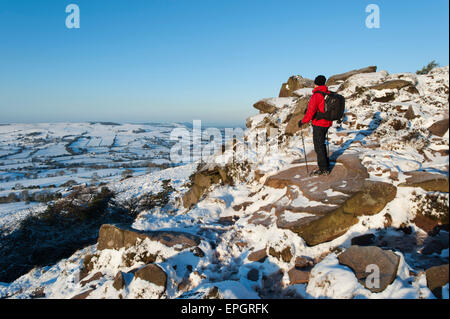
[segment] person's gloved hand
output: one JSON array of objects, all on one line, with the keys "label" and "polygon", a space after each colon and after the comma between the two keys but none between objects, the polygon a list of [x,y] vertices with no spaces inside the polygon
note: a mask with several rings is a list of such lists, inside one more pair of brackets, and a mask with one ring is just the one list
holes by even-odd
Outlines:
[{"label": "person's gloved hand", "polygon": [[301,119],[298,123],[298,127],[301,128],[303,125],[303,123]]}]

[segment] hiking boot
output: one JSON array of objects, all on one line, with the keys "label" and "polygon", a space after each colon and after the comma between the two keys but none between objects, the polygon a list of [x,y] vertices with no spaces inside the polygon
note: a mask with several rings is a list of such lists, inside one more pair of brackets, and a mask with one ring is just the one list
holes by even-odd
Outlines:
[{"label": "hiking boot", "polygon": [[311,176],[328,176],[330,174],[329,170],[318,169],[314,171],[311,174]]}]

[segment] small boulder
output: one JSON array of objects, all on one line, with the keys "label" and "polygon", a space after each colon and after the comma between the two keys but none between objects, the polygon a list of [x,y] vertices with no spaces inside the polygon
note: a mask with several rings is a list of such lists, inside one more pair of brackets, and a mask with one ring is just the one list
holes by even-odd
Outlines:
[{"label": "small boulder", "polygon": [[412,106],[409,106],[408,110],[406,111],[405,115],[404,115],[407,120],[412,120],[417,117],[415,114],[413,109]]},{"label": "small boulder", "polygon": [[120,271],[119,271],[114,278],[113,286],[116,290],[120,290],[124,288],[125,286],[125,281],[123,273]]},{"label": "small boulder", "polygon": [[308,283],[309,279],[310,273],[309,271],[305,271],[297,269],[295,267],[291,269],[288,273],[291,285],[299,284],[303,284]]},{"label": "small boulder", "polygon": [[267,257],[266,249],[265,248],[257,251],[255,251],[253,252],[248,255],[247,259],[250,261],[256,262],[260,262],[260,263],[264,262]]},{"label": "small boulder", "polygon": [[[382,250],[381,248],[373,246],[366,247],[356,246],[352,246],[338,256],[339,263],[349,267],[353,270],[360,283],[373,292],[377,293],[382,291],[395,280],[400,260],[400,257],[390,250]],[[366,270],[368,265],[378,265],[380,278],[379,283],[380,283],[379,287],[366,287],[366,278],[372,273],[367,273]]]},{"label": "small boulder", "polygon": [[154,264],[148,264],[135,272],[135,277],[149,282],[154,284],[158,286],[166,287],[167,277],[166,273],[158,266]]},{"label": "small boulder", "polygon": [[433,293],[437,298],[442,298],[442,287],[446,285],[449,281],[449,264],[444,265],[432,267],[426,270],[427,286]]}]

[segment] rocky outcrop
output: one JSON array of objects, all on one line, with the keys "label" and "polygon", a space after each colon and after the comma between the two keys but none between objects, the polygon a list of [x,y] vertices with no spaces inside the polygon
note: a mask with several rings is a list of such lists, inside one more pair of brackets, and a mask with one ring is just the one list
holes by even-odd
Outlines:
[{"label": "rocky outcrop", "polygon": [[438,266],[429,268],[426,272],[427,286],[433,293],[437,298],[442,298],[442,287],[446,285],[449,281],[449,264]]},{"label": "rocky outcrop", "polygon": [[277,110],[276,106],[275,106],[269,102],[271,100],[269,99],[264,99],[257,102],[253,105],[254,108],[260,111],[260,113],[266,113],[270,114],[275,112]]},{"label": "rocky outcrop", "polygon": [[306,88],[314,88],[314,81],[306,78],[304,78],[298,75],[294,76],[293,76],[288,79],[287,83],[283,83],[282,86],[280,90],[279,97],[287,97],[294,96],[293,92],[299,89]]},{"label": "rocky outcrop", "polygon": [[127,229],[122,229],[112,225],[105,224],[101,226],[99,233],[97,250],[112,249],[118,250],[122,248],[128,248],[134,246],[138,240],[143,240],[148,239],[151,241],[156,241],[161,243],[166,246],[181,250],[197,246],[200,242],[200,238],[194,235],[182,232],[164,231],[159,231],[143,232]]},{"label": "rocky outcrop", "polygon": [[411,82],[404,80],[392,80],[384,82],[383,83],[368,87],[369,90],[379,90],[396,89],[398,90],[407,87],[415,87]]},{"label": "rocky outcrop", "polygon": [[195,173],[191,177],[191,181],[192,185],[189,191],[186,192],[183,196],[183,206],[186,208],[190,208],[198,202],[200,198],[205,192],[208,189],[213,185],[221,182],[225,184],[227,183],[231,183],[231,179],[228,175],[227,168],[217,167],[211,168],[206,166],[200,169]]},{"label": "rocky outcrop", "polygon": [[[395,280],[400,260],[399,256],[389,250],[382,250],[381,248],[373,246],[368,247],[352,246],[338,256],[339,263],[351,268],[355,274],[359,282],[372,292],[377,293],[382,291]],[[375,287],[367,286],[366,280],[369,275],[372,274],[373,270],[369,270],[372,272],[366,272],[369,265],[376,265],[379,270],[379,286]]]},{"label": "rocky outcrop", "polygon": [[399,184],[398,186],[403,187],[419,187],[427,191],[436,191],[449,193],[449,181],[447,177],[441,174],[438,174],[421,171],[415,171],[413,172],[408,172],[404,175],[411,176],[406,179],[404,183]]},{"label": "rocky outcrop", "polygon": [[299,131],[298,123],[304,116],[306,112],[310,97],[309,96],[307,97],[303,97],[299,98],[296,104],[296,106],[292,114],[289,119],[285,129],[285,134],[288,135],[293,135]]},{"label": "rocky outcrop", "polygon": [[377,68],[376,66],[370,66],[365,68],[354,70],[344,73],[331,76],[328,80],[326,84],[328,86],[334,85],[344,81],[350,77],[357,74],[364,73],[369,73],[376,72]]}]

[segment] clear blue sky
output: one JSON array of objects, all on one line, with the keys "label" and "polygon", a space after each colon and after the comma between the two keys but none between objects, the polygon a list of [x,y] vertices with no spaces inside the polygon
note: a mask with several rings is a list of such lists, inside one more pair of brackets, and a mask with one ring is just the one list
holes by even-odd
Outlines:
[{"label": "clear blue sky", "polygon": [[[311,78],[318,74],[330,75],[369,65],[375,65],[390,72],[414,72],[432,60],[447,66],[449,54],[449,4],[447,0],[414,1],[408,0],[365,1],[217,0],[0,0],[0,122],[111,121],[127,122],[174,121],[191,121],[198,118],[209,124],[242,124],[249,115],[256,114],[251,105],[261,98],[277,96],[281,85],[290,75],[297,74]],[[365,28],[366,6],[371,3],[379,4],[381,12],[381,29],[369,29]],[[78,4],[81,12],[81,28],[69,30],[65,26],[66,15],[65,8],[70,3]]]}]

